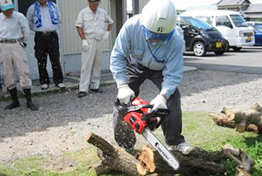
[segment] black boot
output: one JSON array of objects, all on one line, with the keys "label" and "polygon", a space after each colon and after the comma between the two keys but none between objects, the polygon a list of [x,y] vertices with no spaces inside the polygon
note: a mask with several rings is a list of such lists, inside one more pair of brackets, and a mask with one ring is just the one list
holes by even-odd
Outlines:
[{"label": "black boot", "polygon": [[29,108],[34,111],[34,110],[38,110],[38,107],[32,102],[31,97],[31,89],[23,89],[23,91],[24,91],[27,103],[27,108]]},{"label": "black boot", "polygon": [[12,102],[12,103],[5,107],[5,110],[9,110],[19,107],[20,105],[19,100],[18,102],[17,90],[18,89],[14,88],[10,90],[8,90],[11,96]]}]

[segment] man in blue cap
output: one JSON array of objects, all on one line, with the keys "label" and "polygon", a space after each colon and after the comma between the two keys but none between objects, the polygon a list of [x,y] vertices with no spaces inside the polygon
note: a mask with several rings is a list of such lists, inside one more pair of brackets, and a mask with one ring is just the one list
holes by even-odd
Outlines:
[{"label": "man in blue cap", "polygon": [[33,110],[39,109],[33,103],[31,99],[31,88],[32,82],[29,76],[29,67],[25,51],[26,42],[27,42],[29,34],[29,27],[28,22],[24,15],[21,13],[14,11],[15,7],[11,0],[0,0],[0,4],[2,12],[0,14],[0,62],[3,66],[2,69],[4,81],[7,88],[11,96],[12,103],[4,109],[12,109],[16,108],[20,106],[20,104],[18,100],[16,84],[15,79],[15,68],[17,71],[19,80],[27,101],[27,107]]}]

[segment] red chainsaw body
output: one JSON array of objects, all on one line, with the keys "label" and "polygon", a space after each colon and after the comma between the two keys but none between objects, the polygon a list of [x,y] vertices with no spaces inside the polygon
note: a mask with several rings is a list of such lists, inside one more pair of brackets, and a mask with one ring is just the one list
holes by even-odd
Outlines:
[{"label": "red chainsaw body", "polygon": [[142,115],[141,113],[135,112],[131,112],[127,114],[124,118],[125,121],[130,124],[133,129],[138,133],[141,134],[144,130],[146,126],[146,122],[141,119]]},{"label": "red chainsaw body", "polygon": [[[132,101],[131,105],[132,104],[134,106],[145,105],[149,105],[149,102],[141,99],[137,97]],[[141,108],[140,110],[144,113],[149,113],[149,108]]]},{"label": "red chainsaw body", "polygon": [[[145,122],[142,118],[143,114],[149,113],[149,108],[140,108],[138,112],[136,111],[129,112],[127,115],[125,115],[124,119],[127,123],[131,125],[131,126],[137,133],[141,134],[143,132],[147,125],[146,120]],[[136,97],[132,102],[132,105],[135,106],[145,105],[149,105],[149,102],[143,100]]]}]

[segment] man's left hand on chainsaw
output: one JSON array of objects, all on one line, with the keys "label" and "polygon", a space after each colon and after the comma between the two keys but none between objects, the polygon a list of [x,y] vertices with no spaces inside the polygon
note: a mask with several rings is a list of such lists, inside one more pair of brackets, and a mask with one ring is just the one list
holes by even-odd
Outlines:
[{"label": "man's left hand on chainsaw", "polygon": [[135,93],[134,92],[128,85],[129,84],[121,84],[123,85],[118,85],[118,93],[117,97],[121,104],[122,103],[127,104],[135,97]]},{"label": "man's left hand on chainsaw", "polygon": [[152,105],[153,105],[152,111],[153,109],[153,111],[159,109],[167,109],[166,100],[166,98],[162,95],[160,94],[156,96],[150,103]]}]

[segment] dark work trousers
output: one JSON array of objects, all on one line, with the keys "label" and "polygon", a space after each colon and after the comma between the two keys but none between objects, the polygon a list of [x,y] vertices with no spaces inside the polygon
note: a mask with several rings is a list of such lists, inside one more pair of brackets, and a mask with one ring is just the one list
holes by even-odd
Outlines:
[{"label": "dark work trousers", "polygon": [[40,80],[40,84],[50,84],[49,76],[46,68],[47,60],[47,56],[49,55],[53,73],[53,78],[54,82],[56,85],[63,82],[63,76],[61,67],[60,62],[59,45],[58,36],[56,32],[53,32],[46,34],[40,32],[36,32],[35,37],[35,48],[34,46],[35,52],[35,57],[37,58],[38,64],[39,76]]},{"label": "dark work trousers", "polygon": [[[178,88],[170,97],[167,101],[167,106],[170,111],[169,115],[165,119],[161,125],[164,135],[166,144],[171,145],[176,145],[186,141],[181,134],[182,130],[182,114],[181,107],[180,94]],[[128,63],[126,68],[127,70],[126,76],[129,87],[135,92],[135,96],[139,96],[139,89],[141,84],[147,79],[151,80],[157,87],[161,91],[161,85],[163,81],[162,71],[151,70],[139,64],[133,59],[129,58]],[[125,148],[130,148],[134,146],[136,141],[134,133],[128,125],[129,129],[122,123],[124,115],[119,114],[116,108],[114,108],[114,118],[113,122],[115,135],[115,139],[119,146]],[[128,144],[128,140],[130,140]]]}]

